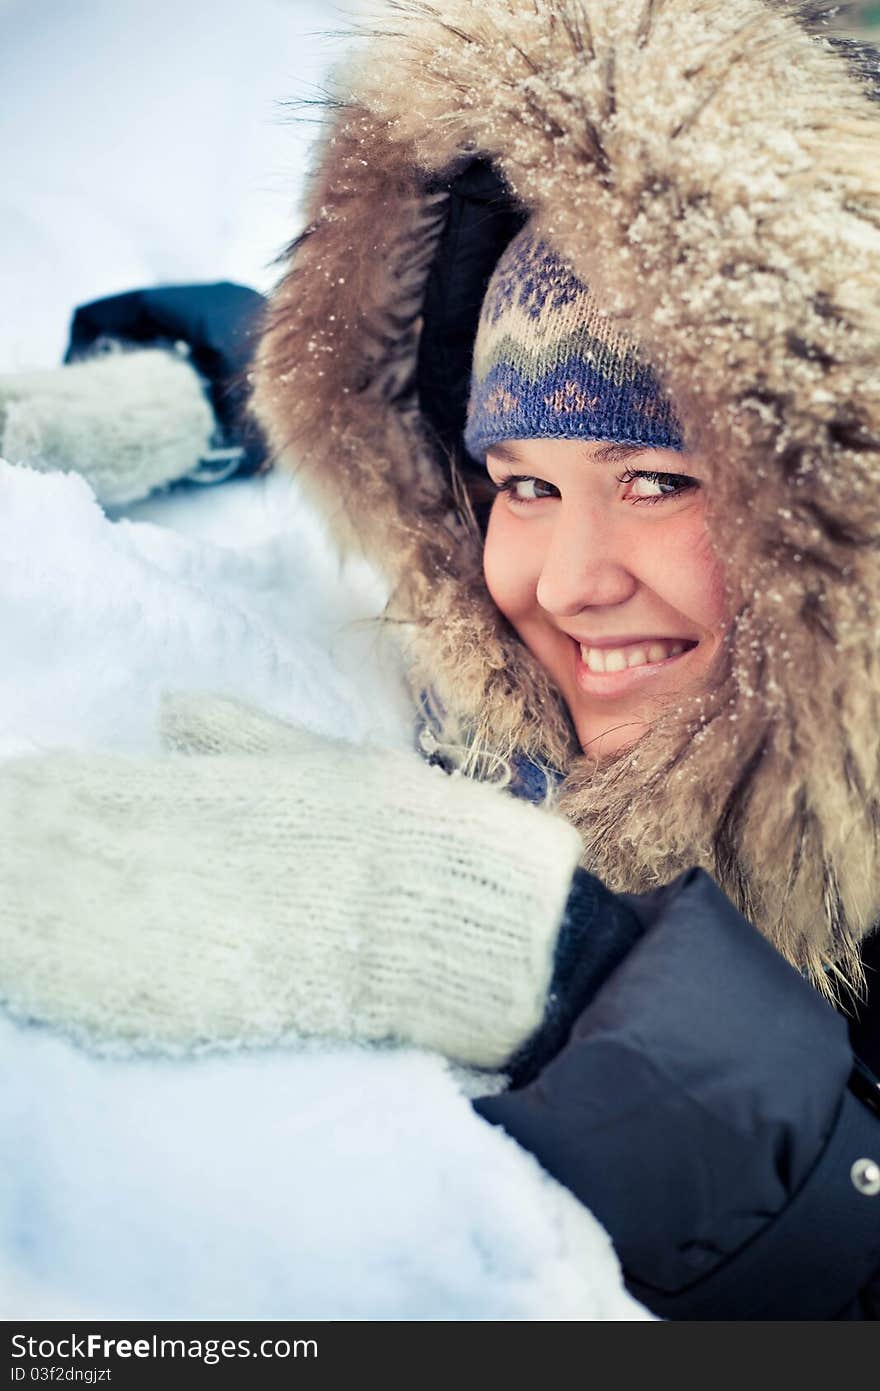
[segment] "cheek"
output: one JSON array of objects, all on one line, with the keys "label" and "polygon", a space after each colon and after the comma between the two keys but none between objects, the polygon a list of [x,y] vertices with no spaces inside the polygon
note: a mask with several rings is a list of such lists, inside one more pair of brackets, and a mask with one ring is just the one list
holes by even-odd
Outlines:
[{"label": "cheek", "polygon": [[529,529],[517,525],[517,520],[502,506],[503,500],[499,499],[494,505],[490,514],[483,554],[483,571],[488,591],[500,611],[515,625],[537,608],[536,594],[538,579],[541,573],[540,556],[536,554],[535,537],[530,538]]},{"label": "cheek", "polygon": [[704,527],[695,544],[692,583],[696,618],[711,631],[719,635],[724,629],[727,621],[727,602],[724,569],[720,558],[714,550],[708,533]]},{"label": "cheek", "polygon": [[642,548],[641,576],[668,604],[709,632],[720,635],[726,624],[727,602],[723,567],[712,546],[704,517],[682,518],[682,525],[657,534],[656,543]]}]

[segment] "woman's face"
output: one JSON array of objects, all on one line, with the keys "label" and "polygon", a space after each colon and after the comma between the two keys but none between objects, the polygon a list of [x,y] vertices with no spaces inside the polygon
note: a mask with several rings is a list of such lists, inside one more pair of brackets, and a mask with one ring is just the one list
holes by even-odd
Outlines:
[{"label": "woman's face", "polygon": [[492,447],[487,456],[488,473],[499,491],[492,507],[484,550],[484,575],[492,598],[564,696],[583,749],[600,756],[612,754],[638,740],[659,708],[704,684],[721,644],[725,623],[722,569],[710,546],[698,459],[673,451],[578,440],[517,440]]}]

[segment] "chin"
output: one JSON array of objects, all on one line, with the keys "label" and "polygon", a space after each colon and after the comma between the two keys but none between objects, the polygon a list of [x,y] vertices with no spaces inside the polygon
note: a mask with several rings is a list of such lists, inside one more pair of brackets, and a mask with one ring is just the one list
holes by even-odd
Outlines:
[{"label": "chin", "polygon": [[582,751],[587,755],[598,760],[609,759],[634,747],[649,730],[651,726],[643,720],[624,720],[614,721],[607,717],[602,722],[588,723],[574,719],[575,728]]}]

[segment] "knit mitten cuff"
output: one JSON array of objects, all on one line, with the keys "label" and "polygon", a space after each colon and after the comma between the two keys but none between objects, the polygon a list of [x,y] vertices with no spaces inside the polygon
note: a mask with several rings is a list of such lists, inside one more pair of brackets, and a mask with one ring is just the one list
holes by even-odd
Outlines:
[{"label": "knit mitten cuff", "polygon": [[541,1027],[518,1051],[508,1067],[512,1087],[524,1086],[538,1075],[566,1043],[577,1018],[644,934],[646,927],[625,897],[612,893],[594,876],[579,867],[574,875],[555,950],[553,974]]},{"label": "knit mitten cuff", "polygon": [[[550,990],[559,933],[572,880],[582,849],[580,837],[568,823],[484,785],[400,759],[393,807],[376,839],[376,854],[370,856],[377,899],[363,950],[365,992],[359,1004],[369,1035],[393,1036],[402,1022],[407,1041],[441,1051],[448,1057],[486,1068],[502,1067],[543,1022]],[[402,925],[412,915],[412,930]],[[389,893],[395,904],[389,913]]]}]

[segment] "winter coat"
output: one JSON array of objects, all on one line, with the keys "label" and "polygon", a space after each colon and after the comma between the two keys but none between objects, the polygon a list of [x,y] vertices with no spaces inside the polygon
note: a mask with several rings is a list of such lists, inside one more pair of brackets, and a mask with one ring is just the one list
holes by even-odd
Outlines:
[{"label": "winter coat", "polygon": [[[680,1318],[840,1318],[877,1316],[880,1295],[880,1090],[850,1052],[845,1007],[880,914],[880,674],[877,641],[880,414],[876,369],[880,322],[880,204],[870,52],[830,42],[804,6],[767,0],[534,0],[447,0],[441,7],[403,2],[338,77],[306,212],[256,356],[254,406],[275,461],[292,461],[345,548],[364,548],[395,585],[389,612],[407,638],[415,691],[430,693],[435,755],[478,777],[507,757],[562,771],[559,806],[580,830],[585,848],[569,911],[603,935],[587,869],[618,893],[641,924],[640,940],[587,989],[563,951],[555,992],[564,1024],[551,1052],[524,1058],[508,1092],[476,1102],[589,1206],[611,1232],[633,1293],[661,1315]],[[463,502],[473,472],[461,443],[472,344],[483,291],[500,252],[531,215],[656,367],[710,473],[710,530],[727,569],[735,610],[723,679],[708,699],[659,719],[631,756],[598,767],[579,750],[559,693],[492,604],[482,579],[480,521]],[[877,1039],[876,993],[852,1031],[864,1048]]]}]

